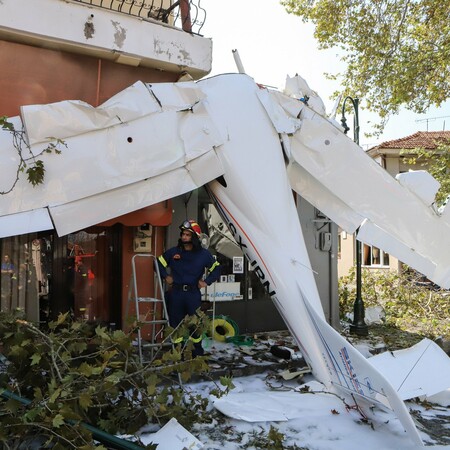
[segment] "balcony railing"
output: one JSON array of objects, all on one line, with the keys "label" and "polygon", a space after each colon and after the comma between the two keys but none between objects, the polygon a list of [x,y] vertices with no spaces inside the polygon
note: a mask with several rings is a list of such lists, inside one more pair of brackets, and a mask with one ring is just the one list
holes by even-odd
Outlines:
[{"label": "balcony railing", "polygon": [[170,0],[72,0],[83,3],[147,19],[147,18],[159,21],[176,27],[182,29],[187,32],[200,35],[200,33],[206,18],[206,12],[201,5],[201,0],[180,0],[173,2]]}]

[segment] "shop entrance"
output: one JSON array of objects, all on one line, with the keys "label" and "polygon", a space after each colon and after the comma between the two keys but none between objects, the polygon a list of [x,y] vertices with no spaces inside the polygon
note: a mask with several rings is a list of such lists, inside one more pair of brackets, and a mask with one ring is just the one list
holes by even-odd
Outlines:
[{"label": "shop entrance", "polygon": [[44,232],[1,239],[2,270],[1,275],[1,311],[7,311],[17,308],[23,309],[28,320],[46,322],[56,318],[59,313],[71,311],[75,317],[108,325],[120,325],[122,275],[121,270],[121,248],[120,243],[122,226],[94,227],[58,238],[54,232]]}]

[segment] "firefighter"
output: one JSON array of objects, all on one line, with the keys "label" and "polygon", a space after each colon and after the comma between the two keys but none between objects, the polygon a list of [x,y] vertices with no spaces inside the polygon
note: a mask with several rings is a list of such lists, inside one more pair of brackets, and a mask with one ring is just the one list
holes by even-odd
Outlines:
[{"label": "firefighter", "polygon": [[[166,299],[170,325],[175,328],[183,320],[186,315],[194,315],[196,311],[201,305],[201,294],[200,289],[210,285],[220,277],[220,264],[209,251],[201,246],[201,227],[193,220],[186,220],[180,226],[180,236],[177,246],[170,248],[157,259],[161,276],[166,282],[168,289],[166,293]],[[194,345],[193,356],[200,356],[204,354],[201,342],[201,337],[193,337]]]}]

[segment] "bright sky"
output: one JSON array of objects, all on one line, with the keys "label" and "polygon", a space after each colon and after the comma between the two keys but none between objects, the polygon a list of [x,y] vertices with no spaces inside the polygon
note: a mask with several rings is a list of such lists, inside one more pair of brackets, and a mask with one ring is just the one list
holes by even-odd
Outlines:
[{"label": "bright sky", "polygon": [[[340,89],[339,83],[327,80],[324,73],[335,73],[343,68],[336,50],[319,51],[313,35],[314,27],[310,24],[304,24],[299,17],[289,15],[277,0],[229,0],[222,2],[215,0],[200,0],[200,4],[207,12],[205,24],[201,30],[203,36],[213,38],[213,68],[211,75],[238,71],[234,59],[232,50],[237,49],[246,73],[254,78],[259,83],[283,89],[286,75],[293,76],[297,73],[307,81],[310,87],[320,95],[326,106],[327,113],[331,112],[334,102],[329,98],[333,92]],[[426,114],[418,115],[405,110],[391,119],[379,141],[374,138],[366,138],[363,134],[371,129],[368,121],[376,122],[377,118],[364,110],[360,111],[361,145],[366,148],[388,140],[404,137],[419,131],[429,131],[450,130],[450,100],[443,107],[430,109]],[[352,117],[348,117],[348,124],[352,124]]]}]

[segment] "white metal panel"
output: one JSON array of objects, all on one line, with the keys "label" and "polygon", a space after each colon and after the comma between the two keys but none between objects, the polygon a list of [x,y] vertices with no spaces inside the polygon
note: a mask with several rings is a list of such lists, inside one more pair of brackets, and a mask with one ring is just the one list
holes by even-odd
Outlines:
[{"label": "white metal panel", "polygon": [[436,269],[436,265],[434,262],[413,250],[398,239],[395,239],[379,227],[378,227],[366,219],[362,224],[359,230],[357,236],[359,240],[382,249],[392,255],[395,255],[400,261],[414,268],[423,274],[429,274],[434,273]]},{"label": "white metal panel", "polygon": [[[434,270],[424,274],[443,287],[450,287],[450,252],[442,252],[442,239],[450,235],[450,221],[448,217],[439,216],[426,206],[420,198],[393,178],[337,127],[334,121],[329,120],[305,106],[300,113],[301,127],[293,136],[286,137],[290,142],[288,146],[293,160],[313,177],[322,187],[316,191],[333,193],[324,201],[324,196],[318,196],[317,204],[313,195],[309,195],[308,200],[331,217],[338,223],[342,223],[344,229],[349,226],[349,211],[353,210],[357,214],[375,224],[385,232],[387,240],[379,242],[380,249],[388,244],[393,250],[409,248],[409,253],[416,253],[429,260]],[[346,205],[340,214],[336,198]],[[297,182],[297,187],[304,188],[307,183],[299,183],[294,176],[291,181]],[[393,239],[398,240],[402,245],[392,246]],[[279,95],[271,98],[278,102]],[[336,203],[328,206],[328,201]],[[280,122],[277,118],[274,126]],[[287,114],[289,109],[284,108]]]},{"label": "white metal panel", "polygon": [[10,215],[5,215],[0,217],[0,238],[25,234],[53,229],[53,225],[48,212],[46,208],[36,210],[21,212],[21,213]]},{"label": "white metal panel", "polygon": [[83,229],[94,224],[111,219],[191,191],[214,179],[223,174],[223,170],[219,160],[213,151],[192,161],[185,167],[181,167],[145,180],[103,192],[90,197],[83,198],[67,203],[49,208],[54,224],[59,236]]},{"label": "white metal panel", "polygon": [[114,96],[98,107],[94,107],[87,103],[75,100],[59,102],[47,105],[27,105],[21,107],[21,113],[28,139],[29,145],[48,142],[54,138],[65,139],[99,129],[103,129],[126,122],[131,121],[161,110],[160,106],[145,84],[139,81]]},{"label": "white metal panel", "polygon": [[[392,238],[397,239],[415,252],[427,258],[439,267],[450,267],[450,253],[442,251],[441,237],[450,235],[450,223],[436,214],[411,192],[402,186],[349,139],[319,115],[312,113],[303,117],[302,129],[293,138],[291,149],[294,159],[308,171],[321,183],[352,208],[385,231]],[[450,279],[443,281],[443,287],[450,287]],[[431,279],[435,277],[433,273],[424,273]]]},{"label": "white metal panel", "polygon": [[398,174],[395,178],[399,181],[401,185],[407,188],[416,195],[424,202],[427,207],[434,203],[436,194],[440,187],[440,183],[429,173],[423,170],[411,171]]},{"label": "white metal panel", "polygon": [[[292,117],[286,114],[280,103],[274,101],[273,102],[271,92],[265,89],[262,89],[257,92],[258,97],[266,110],[276,130],[280,133],[294,133],[299,129],[301,125],[301,121],[294,116]],[[301,103],[297,102],[299,106],[298,113],[300,112],[301,108]]]},{"label": "white metal panel", "polygon": [[287,171],[288,177],[293,190],[301,195],[305,199],[317,208],[344,230],[352,235],[365,219],[346,204],[338,197],[337,197],[301,166],[294,161],[288,164]]},{"label": "white metal panel", "polygon": [[[124,186],[181,168],[187,163],[213,151],[223,140],[205,109],[196,103],[203,95],[198,88],[189,87],[194,104],[187,110],[185,99],[181,106],[183,110],[170,109],[163,111],[158,107],[156,112],[140,117],[139,111],[155,111],[155,97],[149,93],[146,86],[140,83],[139,88],[149,101],[149,108],[137,106],[135,110],[136,89],[127,90],[102,106],[99,115],[97,108],[74,108],[72,102],[65,102],[33,108],[32,122],[44,122],[52,115],[53,125],[46,129],[57,128],[57,115],[64,103],[67,107],[65,111],[66,123],[73,126],[65,131],[72,136],[66,137],[62,131],[59,137],[65,140],[67,148],[62,148],[62,155],[44,154],[39,157],[44,161],[46,172],[45,184],[32,188],[23,175],[11,193],[0,197],[0,214],[7,214],[50,206],[62,205]],[[101,118],[104,111],[108,111],[106,115],[110,118],[122,110],[135,119],[112,126]],[[10,133],[2,132],[2,148],[14,157]],[[18,163],[17,157],[4,160],[4,173],[14,173]],[[44,143],[31,146],[34,155],[40,153],[48,144]],[[202,180],[207,178],[208,171],[194,176]],[[80,128],[80,135],[74,135],[77,123]],[[37,141],[46,135],[41,133],[36,136]],[[56,108],[55,114],[48,114],[52,107]],[[193,167],[201,163],[194,162]]]},{"label": "white metal panel", "polygon": [[385,374],[386,377],[394,387],[403,400],[424,396],[428,397],[450,388],[450,359],[444,351],[435,343],[428,339],[424,339],[410,348],[390,352],[386,352],[369,358],[369,362],[381,372]]}]

